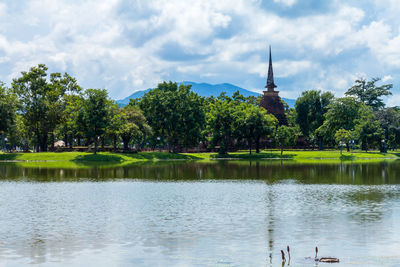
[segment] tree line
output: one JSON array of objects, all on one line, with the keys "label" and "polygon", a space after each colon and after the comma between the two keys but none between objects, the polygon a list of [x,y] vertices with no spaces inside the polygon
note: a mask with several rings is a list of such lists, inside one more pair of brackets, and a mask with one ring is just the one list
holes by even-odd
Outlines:
[{"label": "tree line", "polygon": [[385,107],[383,97],[391,94],[392,84],[378,85],[379,79],[366,80],[360,79],[345,93],[345,97],[337,98],[330,92],[323,92],[316,90],[304,91],[296,101],[295,108],[285,107],[289,125],[278,125],[278,120],[259,105],[262,96],[256,97],[245,97],[238,92],[229,97],[223,93],[216,97],[202,97],[191,91],[191,86],[169,82],[160,83],[156,88],[146,93],[142,98],[131,100],[127,106],[121,107],[114,101],[110,99],[105,89],[82,89],[75,79],[66,73],[48,73],[48,68],[44,64],[39,64],[13,80],[10,87],[0,82],[0,130],[2,147],[20,147],[25,150],[44,151],[55,151],[55,142],[62,139],[68,147],[92,146],[95,154],[99,147],[108,146],[115,150],[130,151],[133,147],[135,151],[146,148],[165,149],[171,152],[179,152],[189,148],[201,147],[217,148],[220,154],[225,154],[231,150],[245,148],[258,153],[266,145],[283,148],[301,143],[321,149],[325,146],[345,146],[349,150],[352,146],[359,145],[365,150],[378,147],[384,152],[387,148],[396,149],[400,142],[400,110],[396,107]]}]

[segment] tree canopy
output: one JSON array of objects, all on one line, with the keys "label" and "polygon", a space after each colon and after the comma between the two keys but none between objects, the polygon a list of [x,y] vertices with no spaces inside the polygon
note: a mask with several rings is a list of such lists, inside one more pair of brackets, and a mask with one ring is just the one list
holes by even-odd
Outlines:
[{"label": "tree canopy", "polygon": [[355,81],[355,85],[348,89],[345,94],[348,96],[352,96],[357,97],[359,101],[360,101],[366,105],[371,107],[375,110],[377,110],[384,107],[385,105],[383,101],[382,97],[392,95],[390,91],[394,85],[390,84],[385,84],[379,86],[375,84],[380,81],[380,78],[372,78],[369,82],[362,78]]},{"label": "tree canopy", "polygon": [[218,96],[203,98],[192,91],[190,86],[173,82],[163,82],[140,98],[133,100],[126,106],[122,107],[108,97],[107,89],[82,89],[75,78],[66,73],[49,73],[46,65],[40,64],[29,69],[13,80],[10,87],[0,82],[0,126],[1,146],[3,151],[11,146],[17,149],[40,151],[55,150],[56,140],[62,139],[70,151],[78,146],[82,150],[81,141],[89,150],[94,143],[94,152],[97,153],[100,141],[102,151],[112,149],[125,151],[162,148],[172,152],[206,149],[218,149],[220,154],[226,154],[231,150],[248,149],[251,154],[254,148],[257,153],[268,144],[283,148],[295,143],[295,139],[299,137],[297,146],[314,148],[317,140],[321,150],[323,144],[333,148],[338,142],[346,143],[348,150],[351,136],[351,143],[365,150],[379,148],[383,153],[387,149],[396,149],[400,143],[400,109],[396,107],[385,107],[384,97],[391,95],[392,84],[379,84],[380,79],[376,78],[370,80],[358,79],[346,93],[346,97],[334,98],[333,93],[314,90],[304,91],[296,101],[295,108],[286,107],[288,126],[279,126],[276,118],[259,105],[262,96],[243,97],[238,91],[229,96],[223,93]]},{"label": "tree canopy", "polygon": [[159,84],[157,88],[151,90],[143,96],[138,105],[143,112],[149,124],[153,130],[154,135],[151,141],[154,145],[158,142],[166,142],[170,150],[177,151],[178,148],[190,146],[197,144],[202,138],[201,133],[205,123],[204,99],[190,90],[191,86],[169,82],[164,82]]},{"label": "tree canopy", "polygon": [[[309,141],[314,140],[316,135],[316,131],[323,123],[325,119],[324,115],[328,110],[329,104],[333,101],[334,97],[331,92],[327,92],[321,93],[321,91],[315,90],[310,90],[308,91],[304,91],[301,96],[297,98],[295,106],[296,114],[296,122],[299,126],[302,133]],[[318,135],[320,149],[322,149],[322,136]]]}]

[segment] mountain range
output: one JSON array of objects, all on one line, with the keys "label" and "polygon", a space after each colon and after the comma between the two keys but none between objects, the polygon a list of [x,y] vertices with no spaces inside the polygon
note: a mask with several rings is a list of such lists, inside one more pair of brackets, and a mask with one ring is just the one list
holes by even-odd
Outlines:
[{"label": "mountain range", "polygon": [[[220,95],[220,93],[224,92],[228,95],[231,96],[234,92],[239,91],[239,93],[246,97],[251,96],[259,96],[261,93],[251,91],[232,84],[226,83],[219,84],[197,83],[189,81],[183,81],[182,83],[185,85],[191,85],[192,91],[203,97],[216,96]],[[129,96],[116,102],[121,106],[125,106],[129,103],[130,99],[134,99],[142,97],[145,93],[152,89],[151,88],[144,90],[135,92]],[[295,104],[295,99],[282,98],[282,100],[286,102],[289,106],[289,107],[293,108]]]}]

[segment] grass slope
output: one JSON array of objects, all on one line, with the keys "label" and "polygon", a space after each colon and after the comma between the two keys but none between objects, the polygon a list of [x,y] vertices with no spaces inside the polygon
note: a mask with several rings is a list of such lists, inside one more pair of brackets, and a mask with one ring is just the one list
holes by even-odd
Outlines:
[{"label": "grass slope", "polygon": [[152,152],[128,153],[118,153],[102,152],[95,155],[91,153],[81,152],[66,152],[56,153],[52,152],[34,153],[0,153],[0,161],[51,161],[94,162],[129,162],[155,160],[192,160],[207,159],[222,158],[245,159],[291,159],[295,160],[312,159],[323,159],[327,160],[332,159],[350,160],[357,159],[372,159],[399,158],[400,153],[381,153],[376,151],[368,152],[357,151],[349,153],[345,152],[341,156],[340,151],[304,151],[296,150],[284,151],[283,156],[280,155],[280,151],[274,150],[270,151],[265,150],[258,154],[254,153],[250,154],[246,151],[242,151],[231,153],[225,156],[221,156],[216,153],[182,153]]}]

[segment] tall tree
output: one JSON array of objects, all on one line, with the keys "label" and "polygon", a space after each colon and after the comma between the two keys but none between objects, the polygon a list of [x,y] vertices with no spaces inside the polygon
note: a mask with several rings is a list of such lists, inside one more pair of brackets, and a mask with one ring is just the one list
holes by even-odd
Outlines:
[{"label": "tall tree", "polygon": [[243,102],[238,105],[235,109],[234,116],[233,127],[237,133],[236,136],[237,137],[246,139],[249,147],[250,154],[251,154],[253,142],[256,144],[256,153],[259,153],[259,147],[260,139],[268,135],[272,135],[274,129],[277,123],[277,119],[272,115],[267,113],[266,109]]},{"label": "tall tree", "polygon": [[21,103],[21,109],[26,127],[33,133],[36,138],[35,143],[38,147],[40,151],[47,151],[48,139],[48,134],[53,133],[55,128],[61,119],[64,105],[64,96],[68,93],[74,92],[81,89],[76,82],[76,80],[67,74],[54,73],[50,74],[49,82],[47,79],[47,68],[44,64],[40,64],[36,67],[32,67],[29,72],[23,72],[21,77],[13,80],[12,86],[19,98]]},{"label": "tall tree", "polygon": [[381,141],[385,142],[383,138],[384,138],[384,132],[381,127],[374,114],[371,107],[362,107],[360,110],[359,117],[355,121],[355,131],[358,136],[358,138],[362,145],[362,149],[368,152],[368,148],[372,146],[376,147],[377,146],[381,146]]},{"label": "tall tree", "polygon": [[276,142],[281,149],[281,155],[283,155],[284,148],[290,145],[294,145],[296,141],[297,137],[295,133],[295,129],[291,127],[288,127],[284,125],[282,125],[277,128],[275,138]]},{"label": "tall tree", "polygon": [[104,134],[109,123],[109,103],[107,91],[104,89],[86,89],[84,96],[84,100],[82,108],[82,121],[81,125],[85,125],[85,130],[86,136],[89,140],[93,140],[95,145],[94,154],[96,154],[98,149],[98,142],[100,137]]},{"label": "tall tree", "polygon": [[[322,125],[325,119],[324,115],[328,110],[328,105],[333,101],[334,97],[331,92],[326,92],[322,93],[318,90],[310,90],[302,93],[302,94],[296,101],[295,107],[296,113],[296,122],[299,126],[302,133],[309,142],[316,139],[315,137],[316,135],[315,131]],[[319,149],[322,150],[322,136],[317,136]]]},{"label": "tall tree", "polygon": [[138,144],[146,138],[151,133],[151,129],[147,122],[145,117],[140,109],[136,107],[128,105],[122,109],[122,120],[121,118],[122,123],[119,132],[124,144],[124,150],[129,150],[129,144],[133,139]]},{"label": "tall tree", "polygon": [[[317,135],[323,136],[324,140],[329,141],[334,141],[334,134],[341,128],[348,130],[354,130],[356,122],[360,115],[360,113],[366,106],[353,97],[344,97],[342,98],[335,99],[332,103],[328,105],[328,111],[324,114],[325,120],[323,124],[316,130]],[[347,149],[349,152],[349,144],[347,144]]]},{"label": "tall tree", "polygon": [[[398,108],[383,108],[385,109],[378,110],[375,114],[376,118],[384,132],[384,134],[385,142],[393,149],[397,147],[399,143],[400,139],[400,113]],[[386,147],[387,146],[381,146],[381,150],[383,153]]]},{"label": "tall tree", "polygon": [[143,96],[139,104],[140,109],[142,110],[149,124],[153,130],[153,143],[157,143],[156,138],[159,137],[167,142],[169,151],[176,151],[179,146],[187,147],[197,145],[201,138],[201,132],[204,126],[205,120],[204,104],[204,99],[190,90],[191,86],[179,85],[172,82],[164,82],[159,84],[157,88],[150,91]]},{"label": "tall tree", "polygon": [[3,84],[5,83],[0,82],[0,133],[1,141],[0,139],[1,144],[0,144],[3,151],[5,150],[5,138],[7,134],[11,134],[12,128],[14,124],[15,126],[16,111],[18,108],[18,101],[16,95],[8,88]]},{"label": "tall tree", "polygon": [[336,132],[334,136],[337,144],[340,148],[340,152],[342,155],[342,144],[349,144],[350,141],[354,138],[353,135],[353,131],[346,130],[342,128],[337,131]]},{"label": "tall tree", "polygon": [[80,145],[80,140],[83,135],[84,137],[84,129],[81,128],[78,121],[80,113],[79,114],[80,110],[83,106],[84,99],[82,94],[69,94],[64,97],[64,109],[62,113],[61,123],[57,130],[58,134],[64,138],[67,145],[67,141],[72,149],[73,144],[73,139],[75,136],[78,140],[78,145]]},{"label": "tall tree", "polygon": [[393,95],[390,91],[393,86],[392,84],[376,85],[377,82],[380,81],[380,78],[374,78],[367,82],[365,79],[361,78],[355,81],[355,85],[350,88],[345,94],[348,96],[353,96],[358,98],[362,102],[368,106],[372,107],[375,110],[377,110],[384,107],[385,105],[382,98],[384,96]]},{"label": "tall tree", "polygon": [[114,152],[117,148],[117,141],[119,137],[120,131],[123,126],[124,122],[124,114],[121,107],[120,108],[118,104],[114,103],[110,108],[110,122],[108,128],[107,126],[106,134],[112,138],[113,142],[113,146]]},{"label": "tall tree", "polygon": [[210,147],[214,147],[219,145],[219,154],[223,155],[227,154],[228,148],[230,144],[234,137],[234,126],[236,107],[237,106],[231,98],[222,93],[218,98],[211,99],[207,106],[206,121],[206,128],[205,133],[209,142]]}]

